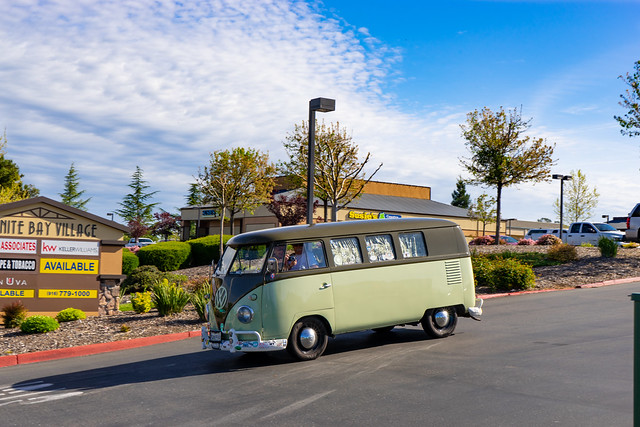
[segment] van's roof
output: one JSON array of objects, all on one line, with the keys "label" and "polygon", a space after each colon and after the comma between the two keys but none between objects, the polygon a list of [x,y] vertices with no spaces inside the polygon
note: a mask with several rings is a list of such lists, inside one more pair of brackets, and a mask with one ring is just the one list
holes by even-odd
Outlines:
[{"label": "van's roof", "polygon": [[332,223],[323,223],[311,225],[299,225],[273,228],[243,233],[233,237],[227,244],[233,247],[243,245],[295,240],[354,235],[366,233],[374,233],[415,230],[431,228],[458,227],[456,223],[448,220],[431,218],[403,218],[401,219],[383,219],[348,221]]}]

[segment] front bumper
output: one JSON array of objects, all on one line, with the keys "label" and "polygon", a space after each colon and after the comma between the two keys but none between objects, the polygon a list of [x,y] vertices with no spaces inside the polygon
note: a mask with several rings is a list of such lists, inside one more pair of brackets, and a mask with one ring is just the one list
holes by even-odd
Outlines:
[{"label": "front bumper", "polygon": [[[287,339],[276,339],[263,341],[258,331],[235,331],[233,328],[226,333],[224,333],[229,339],[223,339],[223,332],[219,331],[211,331],[204,325],[201,330],[202,349],[212,349],[226,351],[233,353],[237,351],[248,352],[256,352],[277,351],[286,349],[287,343]],[[246,340],[249,335],[252,339]],[[244,340],[239,338],[244,336]]]}]

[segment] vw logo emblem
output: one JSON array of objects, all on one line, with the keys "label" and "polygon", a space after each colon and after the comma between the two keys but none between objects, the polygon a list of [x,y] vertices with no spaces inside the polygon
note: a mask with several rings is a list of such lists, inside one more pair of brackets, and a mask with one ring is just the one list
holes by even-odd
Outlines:
[{"label": "vw logo emblem", "polygon": [[226,306],[228,297],[226,288],[222,287],[221,287],[217,289],[215,296],[215,308],[219,309],[220,310],[225,308]]}]

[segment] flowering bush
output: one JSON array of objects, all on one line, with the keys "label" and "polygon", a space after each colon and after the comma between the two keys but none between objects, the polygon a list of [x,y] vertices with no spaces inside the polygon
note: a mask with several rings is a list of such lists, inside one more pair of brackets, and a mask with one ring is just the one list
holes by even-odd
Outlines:
[{"label": "flowering bush", "polygon": [[535,245],[536,243],[534,240],[526,238],[525,238],[518,241],[517,244],[518,245],[524,246]]},{"label": "flowering bush", "polygon": [[483,236],[475,238],[469,242],[469,245],[489,245],[494,244],[494,239],[489,236]]},{"label": "flowering bush", "polygon": [[550,234],[546,234],[542,236],[536,241],[536,245],[554,245],[561,244],[562,242],[559,237]]}]

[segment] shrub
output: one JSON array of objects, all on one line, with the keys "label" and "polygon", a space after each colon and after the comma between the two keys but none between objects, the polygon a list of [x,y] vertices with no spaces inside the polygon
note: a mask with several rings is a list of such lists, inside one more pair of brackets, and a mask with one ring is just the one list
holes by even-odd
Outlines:
[{"label": "shrub", "polygon": [[86,314],[81,310],[73,308],[68,308],[61,311],[56,315],[55,319],[60,323],[65,322],[74,321],[86,318]]},{"label": "shrub", "polygon": [[152,296],[151,292],[147,291],[148,292],[138,292],[132,295],[131,302],[133,310],[137,313],[140,314],[149,312],[151,308]]},{"label": "shrub", "polygon": [[469,243],[469,245],[489,245],[494,244],[495,240],[492,237],[488,236],[482,236],[472,239]]},{"label": "shrub", "polygon": [[473,269],[475,286],[490,286],[490,274],[492,267],[492,261],[484,256],[472,256],[472,265]]},{"label": "shrub", "polygon": [[129,275],[138,267],[140,262],[138,257],[127,248],[124,248],[123,253],[122,270],[122,274]]},{"label": "shrub", "polygon": [[[212,263],[212,261],[217,261],[220,257],[220,244],[219,235],[212,235],[190,240],[186,242],[191,246],[192,262],[193,266],[207,265]],[[232,236],[224,234],[223,239],[224,245]]]},{"label": "shrub", "polygon": [[513,259],[494,260],[490,276],[490,287],[495,291],[524,290],[535,287],[535,276],[531,267],[521,263]]},{"label": "shrub", "polygon": [[123,282],[121,286],[121,294],[137,292],[144,292],[152,288],[157,283],[166,277],[169,281],[182,282],[187,280],[187,276],[161,272],[158,268],[152,265],[147,265],[136,268]]},{"label": "shrub", "polygon": [[44,333],[53,331],[59,329],[59,323],[53,318],[48,316],[40,315],[35,315],[28,318],[21,323],[20,328],[22,332],[27,334],[40,333]]},{"label": "shrub", "polygon": [[550,234],[546,234],[542,236],[536,241],[536,245],[553,245],[560,244],[562,243],[561,239],[556,236]]},{"label": "shrub", "polygon": [[577,250],[574,246],[566,244],[559,244],[548,249],[547,256],[551,261],[553,261],[561,263],[565,263],[577,260],[578,258]]},{"label": "shrub", "polygon": [[535,244],[537,243],[535,241],[531,239],[525,238],[526,239],[522,239],[517,242],[517,245],[524,246],[536,245]]},{"label": "shrub", "polygon": [[182,312],[189,301],[189,295],[186,290],[176,283],[171,283],[166,279],[153,286],[153,294],[152,298],[158,311],[160,316],[165,316]]},{"label": "shrub", "polygon": [[2,308],[3,312],[2,318],[3,322],[5,328],[12,328],[19,327],[20,325],[25,319],[28,311],[21,301],[16,301],[11,303],[7,304]]},{"label": "shrub", "polygon": [[204,286],[196,287],[195,290],[189,294],[190,301],[194,307],[201,322],[206,322],[206,311],[205,307],[208,302],[208,296],[210,296],[210,287]]},{"label": "shrub", "polygon": [[612,258],[616,257],[618,249],[618,243],[615,241],[606,237],[601,237],[598,241],[598,246],[601,256],[609,258]]},{"label": "shrub", "polygon": [[185,242],[172,242],[163,242],[153,245],[146,246],[140,249],[137,254],[140,261],[140,265],[152,265],[157,267],[161,271],[165,272],[179,270],[177,269],[188,267],[191,257],[191,246]]},{"label": "shrub", "polygon": [[494,259],[484,256],[476,256],[472,258],[472,264],[476,286],[485,286],[490,288],[494,291],[524,290],[533,288],[535,284],[535,276],[531,267],[516,260],[517,259],[496,257]]}]

